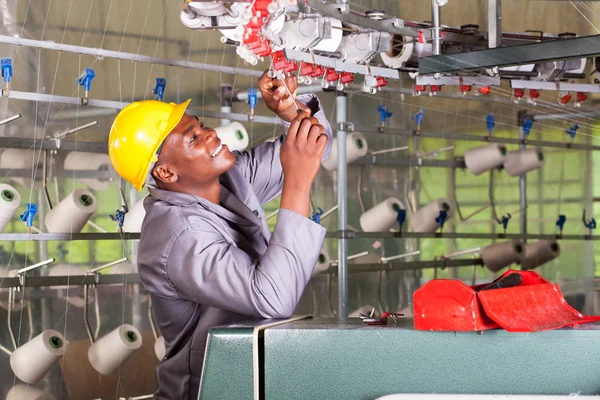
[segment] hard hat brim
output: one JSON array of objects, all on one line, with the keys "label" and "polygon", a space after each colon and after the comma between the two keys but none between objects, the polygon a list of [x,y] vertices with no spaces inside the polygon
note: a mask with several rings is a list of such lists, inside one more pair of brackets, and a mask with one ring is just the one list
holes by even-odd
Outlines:
[{"label": "hard hat brim", "polygon": [[156,154],[166,138],[182,119],[188,106],[192,99],[188,99],[188,100],[175,106],[168,118],[167,123],[163,131],[163,134],[160,136],[152,153],[151,159],[149,161],[146,169],[138,180],[138,184],[133,186],[140,192],[145,184],[146,178],[157,159]]}]

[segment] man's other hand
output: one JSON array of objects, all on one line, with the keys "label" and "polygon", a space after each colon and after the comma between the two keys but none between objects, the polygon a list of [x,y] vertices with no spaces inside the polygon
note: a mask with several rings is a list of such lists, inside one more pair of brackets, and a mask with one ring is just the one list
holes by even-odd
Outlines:
[{"label": "man's other hand", "polygon": [[[292,122],[297,115],[297,110],[293,100],[289,95],[282,81],[277,78],[270,78],[266,70],[259,79],[258,86],[264,101],[268,108],[285,121]],[[298,83],[297,76],[290,76],[285,78],[285,83],[295,98]],[[310,110],[304,104],[297,102],[298,106],[304,110]]]}]

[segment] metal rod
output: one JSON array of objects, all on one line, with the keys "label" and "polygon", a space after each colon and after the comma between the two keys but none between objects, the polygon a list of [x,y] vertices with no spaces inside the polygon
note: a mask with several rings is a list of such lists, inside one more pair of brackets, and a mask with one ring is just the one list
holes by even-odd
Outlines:
[{"label": "metal rod", "polygon": [[[296,95],[313,93],[318,92],[322,92],[324,88],[320,85],[313,85],[311,86],[298,86],[296,90]],[[248,97],[248,90],[242,91],[236,93],[232,98],[233,101],[247,101]],[[262,98],[262,94],[259,92],[257,92],[257,98]]]},{"label": "metal rod", "polygon": [[437,0],[431,0],[431,9],[433,28],[432,32],[433,36],[433,55],[441,55],[441,41],[440,18],[440,6]]},{"label": "metal rod", "polygon": [[54,262],[55,261],[54,257],[46,260],[24,268],[20,269],[19,268],[16,273],[20,275],[32,270],[45,266]]},{"label": "metal rod", "polygon": [[392,238],[399,239],[424,239],[428,238],[447,239],[472,239],[491,240],[498,239],[541,240],[562,240],[585,241],[596,241],[600,240],[600,235],[565,235],[561,236],[557,234],[528,234],[524,235],[520,234],[502,233],[467,233],[439,232],[424,233],[408,232],[361,232],[347,231],[343,232],[335,231],[328,231],[325,238],[365,239],[365,238],[374,239]]},{"label": "metal rod", "polygon": [[325,219],[326,218],[338,209],[338,205],[336,205],[330,209],[322,214],[321,216],[321,220]]},{"label": "metal rod", "polygon": [[444,255],[445,256],[439,257],[442,259],[450,259],[450,258],[464,255],[476,253],[481,251],[481,247],[477,247],[475,248],[458,251]]},{"label": "metal rod", "polygon": [[4,120],[0,120],[0,126],[4,125],[13,121],[17,119],[21,118],[21,114],[17,114],[13,116],[5,119]]},{"label": "metal rod", "polygon": [[488,47],[493,48],[500,47],[502,39],[502,28],[501,5],[501,0],[488,0]]},{"label": "metal rod", "polygon": [[276,210],[267,216],[266,219],[267,221],[279,214],[279,209],[276,209]]},{"label": "metal rod", "polygon": [[70,129],[64,132],[58,134],[51,137],[53,139],[59,139],[64,137],[68,135],[85,129],[94,126],[98,124],[98,121],[92,121],[91,123],[85,124],[81,126]]},{"label": "metal rod", "polygon": [[[138,274],[108,274],[104,275],[91,275],[47,276],[27,277],[27,288],[46,288],[70,286],[79,287],[83,285],[100,285],[137,284],[141,283]],[[0,288],[8,288],[21,286],[18,277],[0,279]]]},{"label": "metal rod", "polygon": [[43,189],[45,196],[46,201],[49,209],[52,210],[53,208],[52,202],[50,196],[48,189],[48,157],[49,155],[47,150],[44,150],[43,155],[43,177],[42,179]]},{"label": "metal rod", "polygon": [[389,257],[383,257],[379,260],[383,263],[386,263],[392,261],[409,257],[412,256],[419,255],[422,253],[418,250],[416,251],[410,252],[402,254]]},{"label": "metal rod", "polygon": [[380,154],[390,153],[392,152],[401,151],[409,149],[409,146],[400,146],[402,147],[398,147],[389,149],[380,150],[372,152],[371,153],[372,157],[373,156]]},{"label": "metal rod", "polygon": [[5,347],[1,345],[0,346],[0,351],[4,352],[5,353],[10,356],[13,353]]},{"label": "metal rod", "polygon": [[423,157],[432,156],[436,157],[439,153],[449,151],[454,149],[456,147],[453,145],[451,146],[443,147],[439,149],[423,153],[416,152],[415,155],[417,157]]},{"label": "metal rod", "polygon": [[[527,205],[527,182],[526,173],[522,173],[519,178],[519,196],[521,212],[520,215],[520,232],[523,237],[523,242],[526,243],[527,239],[525,236],[527,233],[527,211],[526,213]],[[521,123],[519,123],[519,139],[524,140],[525,138],[525,133]],[[525,144],[523,143],[518,147],[521,149],[525,149]]]},{"label": "metal rod", "polygon": [[594,118],[600,116],[600,111],[591,111],[589,112],[566,113],[546,114],[534,115],[532,120],[537,121],[552,120],[584,118]]},{"label": "metal rod", "polygon": [[[560,142],[537,140],[531,140],[527,139],[526,143],[533,146],[559,148],[564,149],[600,151],[600,146],[589,145],[566,142]],[[483,142],[490,143],[487,135],[482,136],[454,133],[430,132],[420,131],[419,136],[422,138],[434,138],[469,141]],[[353,131],[364,133],[369,133],[381,135],[387,135],[406,136],[410,137],[415,136],[415,132],[407,130],[391,129],[386,128],[384,133],[377,132],[376,128],[355,126]],[[521,144],[524,140],[515,138],[516,139],[507,138],[493,137],[491,143],[514,144]],[[565,114],[565,118],[569,115],[579,115],[577,114]],[[600,117],[600,111],[595,114]],[[538,117],[533,118],[537,120]]]},{"label": "metal rod", "polygon": [[[338,231],[342,232],[346,230],[347,222],[347,161],[346,146],[347,100],[346,93],[338,92],[336,99],[336,121],[338,125],[337,138],[337,153],[338,157],[337,162],[337,171],[338,223]],[[347,271],[347,240],[341,236],[338,240],[338,307],[337,318],[342,319],[347,319],[348,286]]]},{"label": "metal rod", "polygon": [[89,225],[100,232],[107,233],[108,233],[108,231],[95,223],[93,221],[89,220],[85,223]]},{"label": "metal rod", "polygon": [[[364,257],[368,255],[369,255],[369,251],[365,251],[347,257],[347,261],[352,260]],[[333,260],[329,263],[332,265],[339,265],[338,260]]]},{"label": "metal rod", "polygon": [[191,69],[202,70],[235,75],[240,75],[254,77],[259,77],[263,74],[261,70],[253,70],[201,63],[182,60],[176,60],[151,56],[115,51],[64,44],[48,41],[43,41],[20,38],[4,35],[0,35],[0,43],[50,50],[79,54],[90,55],[96,58],[110,58],[130,61],[164,65]]},{"label": "metal rod", "polygon": [[7,321],[8,328],[10,337],[15,351],[18,348],[16,340],[12,326],[12,313],[14,302],[14,296],[15,288],[12,286],[9,290],[8,308]]},{"label": "metal rod", "polygon": [[94,274],[101,270],[124,262],[127,261],[128,258],[127,257],[123,257],[123,258],[113,261],[93,269],[87,271],[87,274]]},{"label": "metal rod", "polygon": [[[349,265],[349,274],[366,272],[389,271],[399,271],[418,270],[440,268],[440,269],[470,266],[483,266],[483,260],[479,258],[468,259],[446,260],[425,261],[393,262],[386,263],[356,264]],[[322,273],[335,275],[338,271],[333,267],[332,267]]]},{"label": "metal rod", "polygon": [[[29,92],[11,91],[10,98],[15,99],[53,103],[80,105],[82,99],[78,97],[59,96],[40,93]],[[223,119],[227,119],[239,121],[248,121],[248,114],[225,113],[187,108],[186,113],[193,116],[199,116],[207,118]],[[89,99],[87,107],[98,107],[119,110],[127,106],[130,103],[106,100]],[[282,124],[281,120],[277,117],[259,116],[255,116],[252,122],[276,125]]]},{"label": "metal rod", "polygon": [[84,322],[87,334],[92,344],[94,344],[95,340],[95,338],[91,330],[91,329],[88,316],[88,311],[89,305],[88,307],[89,297],[89,285],[85,285],[84,288]]}]

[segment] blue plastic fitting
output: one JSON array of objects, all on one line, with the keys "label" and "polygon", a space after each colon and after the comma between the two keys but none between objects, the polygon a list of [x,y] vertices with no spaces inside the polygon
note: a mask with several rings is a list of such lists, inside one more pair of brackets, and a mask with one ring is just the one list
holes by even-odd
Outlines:
[{"label": "blue plastic fitting", "polygon": [[584,208],[583,213],[583,219],[582,217],[583,223],[586,228],[591,230],[596,229],[596,222],[594,218],[593,218],[588,221],[586,219],[586,211]]},{"label": "blue plastic fitting", "polygon": [[323,210],[319,207],[318,206],[317,211],[315,211],[310,219],[314,221],[315,223],[320,224],[321,216],[323,214]]},{"label": "blue plastic fitting", "polygon": [[85,91],[89,91],[91,86],[91,83],[95,76],[95,74],[94,70],[90,68],[86,68],[83,73],[77,80],[78,85],[83,87]]},{"label": "blue plastic fitting", "polygon": [[57,246],[57,249],[59,253],[59,258],[61,261],[65,261],[66,255],[67,255],[69,251],[65,249],[64,244],[62,243]]},{"label": "blue plastic fitting", "polygon": [[27,227],[31,227],[33,224],[34,217],[36,214],[38,210],[37,206],[38,205],[30,203],[26,204],[26,212],[20,215],[20,220],[24,222],[25,222]]},{"label": "blue plastic fitting", "polygon": [[248,90],[248,103],[252,111],[256,107],[257,103],[257,89],[255,88],[251,88],[249,89]]},{"label": "blue plastic fitting", "polygon": [[122,206],[120,210],[116,210],[116,214],[112,215],[109,215],[110,219],[118,223],[118,227],[120,228],[123,226],[124,222],[125,215],[128,211],[128,209],[126,206]]},{"label": "blue plastic fitting", "polygon": [[512,216],[510,215],[512,214],[508,214],[504,216],[503,215],[500,222],[502,225],[504,230],[506,231],[507,229],[508,224]]},{"label": "blue plastic fitting", "polygon": [[440,210],[439,215],[435,220],[438,224],[440,229],[442,229],[447,218],[447,211],[443,210]]},{"label": "blue plastic fitting", "polygon": [[567,134],[574,140],[576,134],[578,129],[579,129],[579,125],[577,124],[575,124],[565,131],[566,135]]},{"label": "blue plastic fitting", "polygon": [[162,101],[166,85],[166,79],[164,78],[156,78],[156,84],[153,90],[153,92],[157,97],[159,101]]},{"label": "blue plastic fitting", "polygon": [[529,135],[534,121],[530,118],[525,118],[523,122],[523,131],[525,135]]},{"label": "blue plastic fitting", "polygon": [[494,114],[488,114],[486,117],[487,130],[491,133],[493,130],[495,126],[495,118]]},{"label": "blue plastic fitting", "polygon": [[384,105],[380,105],[376,108],[379,113],[381,123],[384,124],[387,118],[389,118],[394,114],[390,112],[389,112],[385,106]]},{"label": "blue plastic fitting", "polygon": [[406,210],[402,209],[399,209],[397,215],[397,221],[401,231],[406,219]]},{"label": "blue plastic fitting", "polygon": [[422,107],[420,110],[415,113],[411,116],[411,119],[416,121],[417,125],[417,126],[421,126],[425,112],[425,111]]},{"label": "blue plastic fitting", "polygon": [[13,75],[12,60],[12,58],[2,58],[0,61],[0,65],[2,72],[2,77],[5,83],[10,83],[11,79]]},{"label": "blue plastic fitting", "polygon": [[563,231],[564,225],[566,221],[566,216],[564,215],[559,215],[556,224],[561,232]]}]

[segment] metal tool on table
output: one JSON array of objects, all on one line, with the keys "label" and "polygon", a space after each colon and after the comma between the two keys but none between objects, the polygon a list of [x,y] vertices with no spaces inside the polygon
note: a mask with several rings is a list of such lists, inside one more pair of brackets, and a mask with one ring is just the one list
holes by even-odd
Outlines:
[{"label": "metal tool on table", "polygon": [[388,318],[392,318],[395,324],[398,324],[398,320],[397,317],[402,317],[405,315],[401,313],[382,312],[381,316],[374,316],[375,309],[374,307],[369,315],[363,314],[365,313],[360,313],[359,316],[365,324],[370,325],[387,325],[388,321]]}]

